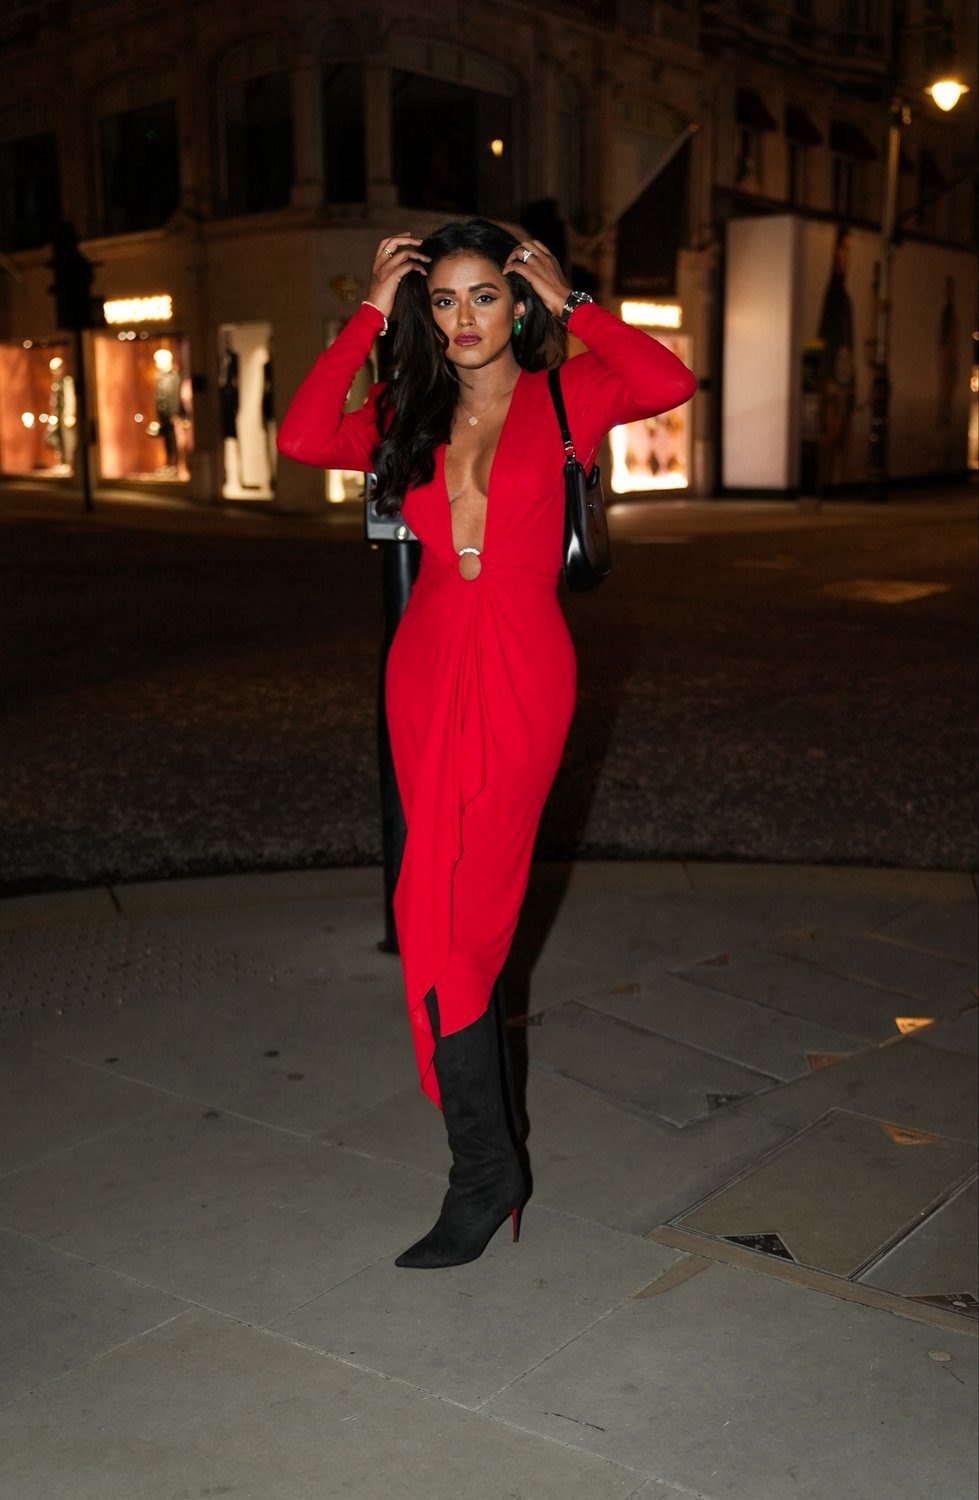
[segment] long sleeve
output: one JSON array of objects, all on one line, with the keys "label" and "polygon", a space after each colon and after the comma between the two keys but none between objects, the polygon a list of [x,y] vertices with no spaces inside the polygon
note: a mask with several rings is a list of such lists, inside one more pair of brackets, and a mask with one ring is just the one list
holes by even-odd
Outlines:
[{"label": "long sleeve", "polygon": [[570,315],[569,328],[587,346],[587,352],[569,359],[562,368],[562,386],[572,435],[582,463],[590,460],[606,432],[615,426],[669,411],[692,398],[697,382],[687,367],[660,342],[640,329],[632,328],[598,304],[582,304]]},{"label": "long sleeve", "polygon": [[327,350],[319,356],[293,397],[277,432],[276,445],[282,454],[299,462],[318,467],[370,471],[372,451],[378,440],[375,406],[380,384],[373,385],[363,406],[353,412],[344,414],[344,405],[355,376],[365,362],[374,339],[384,325],[381,313],[362,303]]}]

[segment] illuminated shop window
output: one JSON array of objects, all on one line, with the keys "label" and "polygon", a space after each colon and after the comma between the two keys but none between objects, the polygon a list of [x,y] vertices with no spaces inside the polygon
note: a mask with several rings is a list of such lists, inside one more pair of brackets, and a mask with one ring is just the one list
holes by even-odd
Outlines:
[{"label": "illuminated shop window", "polygon": [[[690,481],[690,453],[691,447],[690,406],[686,405],[655,417],[622,425],[611,430],[609,441],[612,460],[611,489],[614,494],[622,495],[686,489]],[[682,323],[682,310],[679,304],[647,301],[625,301],[621,309],[624,321],[651,333],[689,367],[691,363],[691,341],[688,335],[676,331]]]},{"label": "illuminated shop window", "polygon": [[99,465],[102,478],[113,480],[185,482],[190,478],[190,465],[193,448],[193,401],[188,340],[180,336],[130,328],[94,335],[95,381],[99,442]]},{"label": "illuminated shop window", "polygon": [[77,443],[76,396],[71,351],[67,344],[25,341],[0,345],[0,472],[11,475],[29,475],[36,478],[59,478],[72,474]]},{"label": "illuminated shop window", "polygon": [[218,334],[217,390],[224,475],[222,489],[223,498],[239,500],[269,500],[274,492],[277,455],[275,445],[276,429],[272,353],[272,326],[265,321],[222,325]]}]

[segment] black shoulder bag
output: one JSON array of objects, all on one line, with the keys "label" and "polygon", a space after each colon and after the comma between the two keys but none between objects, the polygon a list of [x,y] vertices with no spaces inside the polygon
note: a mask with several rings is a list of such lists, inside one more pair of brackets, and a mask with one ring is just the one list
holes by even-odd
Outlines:
[{"label": "black shoulder bag", "polygon": [[564,572],[569,589],[575,592],[585,592],[594,588],[608,576],[611,570],[609,534],[599,466],[595,464],[587,475],[574,450],[561,388],[559,367],[549,371],[548,382],[565,449],[564,480],[565,491]]}]

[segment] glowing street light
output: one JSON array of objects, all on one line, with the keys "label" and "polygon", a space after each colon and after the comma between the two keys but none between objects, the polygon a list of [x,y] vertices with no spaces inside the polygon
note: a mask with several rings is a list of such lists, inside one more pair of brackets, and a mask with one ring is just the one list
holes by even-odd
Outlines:
[{"label": "glowing street light", "polygon": [[942,78],[931,85],[925,90],[943,112],[948,112],[954,108],[964,94],[969,92],[969,87],[952,78]]}]

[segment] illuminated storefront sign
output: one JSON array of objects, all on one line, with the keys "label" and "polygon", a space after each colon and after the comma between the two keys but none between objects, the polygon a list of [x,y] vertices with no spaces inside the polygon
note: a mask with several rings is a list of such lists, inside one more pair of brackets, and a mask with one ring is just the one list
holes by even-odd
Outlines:
[{"label": "illuminated storefront sign", "polygon": [[106,323],[112,325],[170,321],[173,317],[173,307],[171,295],[166,294],[109,300],[102,303]]},{"label": "illuminated storefront sign", "polygon": [[680,329],[682,320],[682,309],[678,303],[667,303],[647,301],[623,301],[621,315],[623,320],[631,325],[646,328]]}]

